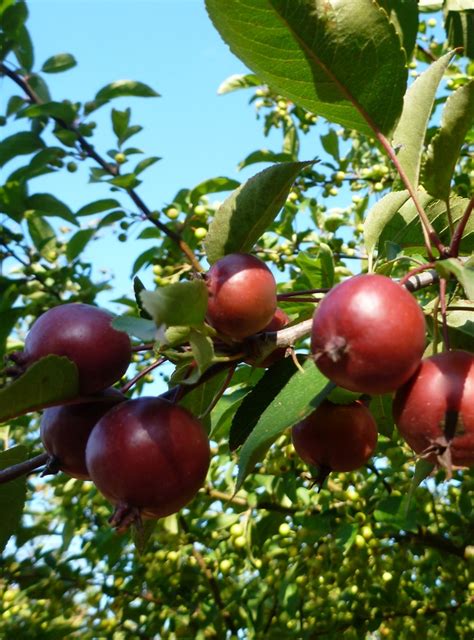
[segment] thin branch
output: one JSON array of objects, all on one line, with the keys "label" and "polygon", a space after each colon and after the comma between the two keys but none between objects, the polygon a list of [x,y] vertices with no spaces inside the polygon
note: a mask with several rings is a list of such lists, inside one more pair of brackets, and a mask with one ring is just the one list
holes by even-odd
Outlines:
[{"label": "thin branch", "polygon": [[447,315],[447,305],[446,294],[447,282],[445,278],[440,278],[440,308],[442,320],[442,330],[444,346],[448,352],[450,348],[450,339],[448,330]]},{"label": "thin branch", "polygon": [[[132,200],[149,221],[162,231],[166,236],[172,240],[187,257],[196,272],[202,272],[203,268],[197,260],[193,252],[187,243],[183,240],[179,234],[172,230],[155,218],[151,212],[134,189],[125,189]],[[117,166],[109,163],[101,157],[91,144],[79,133],[75,125],[69,124],[59,118],[51,118],[61,127],[74,133],[78,143],[81,148],[89,157],[97,162],[102,169],[114,177],[118,175]],[[20,76],[14,71],[10,69],[4,64],[0,62],[0,74],[6,75],[22,89],[34,104],[42,104],[42,101],[30,86],[26,78]]]},{"label": "thin branch", "polygon": [[472,197],[461,219],[458,223],[454,231],[449,249],[449,255],[453,257],[458,257],[460,246],[464,231],[468,222],[474,207],[474,197]]},{"label": "thin branch", "polygon": [[127,393],[139,380],[148,374],[148,373],[162,364],[168,359],[164,357],[159,358],[159,359],[152,363],[142,370],[121,388],[120,391],[123,394]]},{"label": "thin branch", "polygon": [[42,453],[32,458],[4,469],[0,471],[0,484],[6,483],[28,474],[45,465],[49,458],[49,453]]}]

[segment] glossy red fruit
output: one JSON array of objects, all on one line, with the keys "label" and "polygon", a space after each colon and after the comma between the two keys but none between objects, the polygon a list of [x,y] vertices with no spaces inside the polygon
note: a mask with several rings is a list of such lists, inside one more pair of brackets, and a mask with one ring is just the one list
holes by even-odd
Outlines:
[{"label": "glossy red fruit", "polygon": [[[267,368],[275,363],[285,357],[286,349],[284,346],[276,349],[263,360],[260,361],[253,358],[246,359],[247,363],[260,368]],[[275,332],[286,327],[290,320],[288,316],[281,308],[277,307],[273,317],[269,324],[261,332]]]},{"label": "glossy red fruit", "polygon": [[60,470],[73,477],[81,479],[89,479],[89,474],[86,466],[85,453],[88,439],[96,423],[116,404],[127,399],[120,392],[114,389],[109,389],[97,395],[97,400],[48,408],[43,413],[40,428],[41,439],[47,452],[52,456],[47,466],[52,472]]},{"label": "glossy red fruit", "polygon": [[327,473],[331,471],[351,471],[362,467],[374,452],[377,442],[377,428],[374,418],[368,409],[359,401],[346,405],[337,405],[325,400],[313,413],[292,428],[292,438],[295,449],[298,454],[307,464],[315,466]]},{"label": "glossy red fruit", "polygon": [[425,349],[425,322],[423,314],[417,302],[406,289],[387,277],[375,274],[367,274],[353,277],[339,284],[328,293],[315,311],[312,328],[312,349],[316,364],[322,373],[341,387],[360,393],[379,394],[394,391],[404,383],[416,370]]},{"label": "glossy red fruit", "polygon": [[89,474],[101,493],[117,507],[111,522],[120,529],[141,516],[153,518],[158,518],[177,512],[193,498],[204,482],[209,467],[210,453],[208,438],[202,424],[188,411],[160,398],[144,397],[123,403],[112,409],[96,424],[89,438],[86,450],[86,461]]},{"label": "glossy red fruit", "polygon": [[470,467],[474,465],[474,355],[463,351],[451,351],[424,359],[413,377],[397,391],[393,404],[393,413],[396,425],[401,435],[416,453],[428,455],[431,451],[430,460],[449,468],[453,465]]},{"label": "glossy red fruit", "polygon": [[272,319],[277,306],[276,287],[275,279],[265,263],[250,254],[235,253],[227,255],[214,263],[207,275],[207,283],[209,295],[207,317],[208,322],[221,333],[235,339],[240,340],[263,330]]},{"label": "glossy red fruit", "polygon": [[105,389],[121,378],[127,369],[131,359],[131,344],[128,335],[122,331],[118,331],[111,326],[112,315],[101,309],[89,305],[77,303],[68,303],[50,309],[36,320],[26,338],[23,359],[28,366],[45,356],[53,354],[67,357],[75,363],[78,369],[79,383],[79,390],[82,395],[92,394]]}]

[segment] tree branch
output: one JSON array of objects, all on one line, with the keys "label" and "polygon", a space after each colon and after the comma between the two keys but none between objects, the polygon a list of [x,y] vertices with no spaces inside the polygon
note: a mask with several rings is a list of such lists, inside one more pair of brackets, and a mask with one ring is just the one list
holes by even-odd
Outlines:
[{"label": "tree branch", "polygon": [[[190,247],[181,237],[181,236],[154,217],[149,209],[134,189],[124,189],[135,204],[150,222],[163,232],[169,239],[173,241],[186,256],[193,268],[197,272],[202,272],[203,268],[198,261]],[[74,124],[69,124],[59,118],[52,117],[53,120],[62,128],[74,133],[78,143],[83,152],[89,157],[97,162],[102,169],[114,177],[118,175],[117,166],[109,163],[101,157],[91,144],[80,134]],[[4,63],[0,63],[0,73],[8,77],[14,82],[23,90],[33,103],[42,105],[42,101],[30,86],[27,79],[19,75],[14,71],[8,68]]]},{"label": "tree branch", "polygon": [[0,471],[0,484],[6,483],[28,474],[40,467],[44,466],[47,462],[49,458],[49,454],[45,452],[27,460],[9,467]]}]

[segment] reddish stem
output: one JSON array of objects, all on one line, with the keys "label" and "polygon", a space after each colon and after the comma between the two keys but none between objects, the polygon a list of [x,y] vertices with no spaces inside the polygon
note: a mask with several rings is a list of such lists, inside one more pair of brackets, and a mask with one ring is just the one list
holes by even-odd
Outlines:
[{"label": "reddish stem", "polygon": [[417,275],[434,267],[434,263],[430,262],[416,267],[411,270],[400,279],[399,283],[401,286],[405,286],[409,279]]},{"label": "reddish stem", "polygon": [[0,471],[0,484],[9,482],[30,473],[40,467],[44,466],[49,461],[49,454],[45,452],[25,461],[9,467]]},{"label": "reddish stem", "polygon": [[156,361],[147,366],[146,368],[141,371],[133,378],[120,389],[120,392],[123,394],[127,393],[139,380],[148,374],[148,373],[162,364],[166,361],[166,357],[161,357]]},{"label": "reddish stem", "polygon": [[470,201],[461,219],[458,223],[454,231],[449,249],[449,255],[452,257],[458,257],[460,246],[464,231],[468,222],[474,207],[474,196]]},{"label": "reddish stem", "polygon": [[444,278],[440,278],[440,308],[442,319],[442,326],[443,338],[445,349],[449,351],[450,347],[450,341],[447,322],[447,307],[446,292],[447,280]]}]

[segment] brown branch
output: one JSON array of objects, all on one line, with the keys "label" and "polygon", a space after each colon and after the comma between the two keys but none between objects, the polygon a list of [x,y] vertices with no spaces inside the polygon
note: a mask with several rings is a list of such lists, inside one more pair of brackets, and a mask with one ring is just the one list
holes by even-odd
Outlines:
[{"label": "brown branch", "polygon": [[168,359],[164,357],[162,357],[157,360],[146,367],[142,370],[121,388],[120,391],[123,394],[127,393],[139,380],[148,374],[148,373],[162,364]]},{"label": "brown branch", "polygon": [[0,471],[0,484],[6,483],[28,474],[46,464],[49,458],[49,454],[45,452],[27,460],[9,467]]},{"label": "brown branch", "polygon": [[[185,254],[193,268],[197,272],[202,272],[203,268],[198,261],[188,244],[182,239],[180,235],[155,218],[151,212],[134,189],[124,189],[132,200],[149,221],[159,229],[178,246],[181,251]],[[96,161],[102,169],[114,177],[118,175],[117,166],[109,163],[101,157],[91,144],[78,132],[77,127],[73,124],[69,124],[59,118],[51,117],[61,127],[75,134],[78,144],[88,157]],[[27,79],[18,75],[4,64],[0,62],[0,73],[8,77],[14,82],[23,90],[33,103],[42,105],[42,101],[30,86]]]}]

